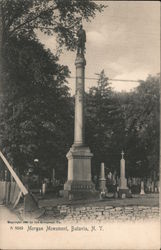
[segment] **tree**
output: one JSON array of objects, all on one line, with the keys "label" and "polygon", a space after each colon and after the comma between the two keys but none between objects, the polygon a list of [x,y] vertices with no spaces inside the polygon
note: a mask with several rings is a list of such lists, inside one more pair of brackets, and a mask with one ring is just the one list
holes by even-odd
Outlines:
[{"label": "tree", "polygon": [[69,49],[74,50],[76,46],[76,34],[79,25],[82,19],[88,21],[92,18],[94,18],[97,11],[101,12],[105,6],[96,4],[95,2],[88,0],[81,1],[79,0],[46,0],[42,1],[36,0],[1,0],[0,5],[0,59],[1,57],[0,66],[1,84],[0,89],[1,91],[6,82],[4,77],[6,77],[5,72],[7,65],[5,61],[5,51],[7,50],[7,46],[12,42],[13,37],[17,39],[26,38],[32,40],[36,40],[36,32],[39,30],[49,35],[56,35],[58,43],[61,49],[63,44]]},{"label": "tree", "polygon": [[87,94],[86,121],[86,136],[88,144],[94,154],[92,165],[94,174],[99,175],[99,167],[101,162],[105,162],[106,167],[112,172],[116,171],[119,175],[119,167],[121,155],[120,154],[123,148],[125,153],[126,167],[126,172],[127,176],[144,177],[155,175],[159,173],[159,92],[159,75],[155,76],[149,76],[146,81],[140,81],[140,85],[133,91],[128,93],[124,92],[115,92],[110,87],[106,76],[102,77],[102,73],[98,82],[98,86],[90,89],[89,94]]},{"label": "tree", "polygon": [[[3,106],[3,122],[1,122],[1,145],[16,168],[22,173],[34,164],[34,158],[38,158],[40,163],[40,169],[45,169],[45,173],[49,176],[51,176],[51,170],[54,166],[57,174],[60,178],[62,171],[65,172],[66,161],[65,156],[70,145],[72,128],[73,112],[72,100],[69,94],[65,79],[69,72],[67,67],[57,64],[57,58],[52,55],[50,51],[46,51],[41,44],[35,41],[31,41],[26,39],[22,39],[18,42],[15,38],[6,52],[6,61],[8,65],[8,71],[6,71],[8,78],[8,83],[5,87],[5,93],[6,97]],[[52,79],[55,72],[57,75],[57,80]]]},{"label": "tree", "polygon": [[39,29],[43,32],[49,35],[58,34],[57,38],[60,45],[65,44],[68,49],[74,49],[76,44],[76,39],[75,35],[82,18],[89,22],[89,18],[94,18],[97,11],[101,12],[105,6],[101,4],[99,5],[92,1],[87,0],[83,1],[69,0],[64,1],[62,0],[47,0],[43,1],[33,0],[2,0],[0,5],[2,29],[2,48],[13,37],[27,37],[31,39],[35,39],[36,35],[36,30]]},{"label": "tree", "polygon": [[138,175],[143,176],[147,176],[151,175],[154,170],[157,174],[159,171],[158,167],[159,165],[159,75],[155,76],[150,76],[144,81],[140,81],[140,85],[139,85],[131,96],[131,100],[129,105],[127,109],[127,114],[128,118],[126,123],[126,127],[128,135],[127,151],[129,152],[129,157],[131,161],[131,166],[133,170],[132,172]]},{"label": "tree", "polygon": [[87,144],[90,146],[91,150],[94,154],[92,165],[94,174],[99,174],[99,168],[101,162],[105,162],[106,166],[111,170],[115,168],[116,164],[116,158],[118,157],[118,153],[119,149],[113,148],[113,145],[115,145],[115,135],[118,128],[119,123],[123,121],[120,118],[119,109],[119,105],[117,105],[116,98],[110,86],[108,78],[102,70],[98,79],[98,83],[97,87],[92,87],[89,92],[86,96],[86,127],[85,131],[86,131]]}]

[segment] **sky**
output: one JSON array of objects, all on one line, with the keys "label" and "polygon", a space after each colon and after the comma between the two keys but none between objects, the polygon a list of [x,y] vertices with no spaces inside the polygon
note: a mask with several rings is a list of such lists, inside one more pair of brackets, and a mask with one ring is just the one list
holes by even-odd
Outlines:
[{"label": "sky", "polygon": [[[102,13],[98,13],[95,18],[89,23],[83,22],[83,26],[86,31],[87,40],[86,45],[86,52],[85,56],[87,64],[85,73],[86,77],[97,78],[96,73],[100,73],[104,69],[105,73],[108,78],[115,79],[145,80],[149,74],[156,74],[160,72],[160,1],[102,1],[102,2],[109,6]],[[72,77],[75,77],[75,64],[76,52],[64,51],[60,58],[60,63],[68,66]],[[125,82],[111,81],[111,87],[117,91],[130,91],[138,85],[137,83],[129,82]],[[41,34],[40,39],[46,48],[50,48],[53,53],[55,53],[56,47],[56,43],[53,37],[49,37]],[[97,85],[97,80],[92,80],[86,79],[85,84],[86,92],[91,87]],[[75,90],[75,79],[68,79],[71,92],[73,94]]]}]

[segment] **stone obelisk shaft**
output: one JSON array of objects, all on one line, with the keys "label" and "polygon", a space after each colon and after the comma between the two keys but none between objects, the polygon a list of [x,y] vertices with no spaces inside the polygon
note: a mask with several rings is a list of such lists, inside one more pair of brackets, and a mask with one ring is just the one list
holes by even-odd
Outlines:
[{"label": "stone obelisk shaft", "polygon": [[101,163],[101,169],[99,181],[99,189],[104,192],[107,191],[106,184],[105,172],[105,168],[104,163]]},{"label": "stone obelisk shaft", "polygon": [[74,136],[74,145],[77,146],[83,146],[84,144],[84,86],[85,70],[86,60],[85,62],[84,56],[77,56],[75,63],[76,67],[76,83],[75,102],[75,117]]}]

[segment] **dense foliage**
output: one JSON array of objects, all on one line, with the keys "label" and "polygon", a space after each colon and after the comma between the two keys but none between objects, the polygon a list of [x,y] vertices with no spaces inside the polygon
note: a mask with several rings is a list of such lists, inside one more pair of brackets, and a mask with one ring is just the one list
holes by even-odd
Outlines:
[{"label": "dense foliage", "polygon": [[65,45],[69,49],[74,49],[76,45],[76,34],[82,18],[89,22],[90,18],[94,18],[97,11],[101,12],[104,7],[102,4],[98,4],[93,1],[87,0],[82,1],[80,0],[46,0],[42,1],[36,0],[1,0],[0,6],[1,28],[2,36],[1,36],[3,47],[8,42],[14,37],[18,38],[25,37],[32,39],[36,39],[36,31],[39,30],[50,35],[55,35],[60,46]]},{"label": "dense foliage", "polygon": [[135,176],[144,177],[151,176],[156,178],[159,173],[159,79],[160,81],[159,75],[155,76],[149,76],[146,81],[141,81],[138,87],[133,91],[128,93],[124,92],[113,92],[109,86],[108,79],[105,75],[103,77],[104,72],[102,71],[96,88],[92,88],[86,98],[87,99],[86,116],[87,114],[86,123],[86,132],[87,144],[89,144],[94,154],[93,163],[93,172],[98,175],[100,163],[105,162],[107,171],[116,171],[119,175],[119,163],[121,156],[121,151],[124,150],[126,162],[126,174],[129,176]]},{"label": "dense foliage", "polygon": [[[13,159],[13,163],[21,172],[25,169],[33,165],[35,157],[39,159],[41,167],[46,169],[47,174],[49,175],[50,169],[59,165],[58,171],[65,167],[64,161],[66,152],[71,142],[70,136],[72,127],[72,106],[71,99],[68,92],[68,88],[65,84],[65,78],[68,74],[68,69],[65,67],[57,64],[57,60],[49,51],[45,51],[40,43],[33,41],[27,41],[26,39],[21,41],[13,40],[14,46],[7,53],[6,51],[8,68],[8,83],[5,87],[5,98],[3,116],[3,123],[1,123],[1,141],[4,151],[11,154],[11,159]],[[57,76],[57,80],[52,79],[56,71]]]},{"label": "dense foliage", "polygon": [[111,88],[107,77],[105,75],[103,70],[100,74],[98,82],[98,87],[91,88],[89,92],[86,96],[86,137],[87,143],[91,149],[94,154],[93,162],[93,170],[94,174],[98,175],[99,171],[100,163],[105,162],[107,167],[113,171],[118,166],[119,162],[119,154],[121,149],[118,140],[120,140],[120,136],[123,128],[122,125],[124,121],[123,120],[118,101],[117,97]]}]

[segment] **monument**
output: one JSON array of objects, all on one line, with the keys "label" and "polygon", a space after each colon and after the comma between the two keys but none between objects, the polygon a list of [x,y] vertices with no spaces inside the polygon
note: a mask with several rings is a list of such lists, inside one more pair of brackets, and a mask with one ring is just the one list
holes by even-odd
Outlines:
[{"label": "monument", "polygon": [[63,190],[64,197],[71,198],[69,199],[86,198],[93,196],[91,195],[96,193],[95,186],[92,181],[91,174],[91,159],[93,155],[90,150],[88,146],[85,145],[84,130],[84,95],[85,73],[85,69],[86,61],[84,55],[85,50],[86,34],[84,30],[81,25],[79,30],[77,34],[78,37],[77,52],[75,63],[76,69],[76,80],[75,103],[75,110],[74,133],[74,143],[67,154],[68,164],[68,174],[66,183],[64,185],[64,192]]},{"label": "monument", "polygon": [[129,191],[129,189],[127,185],[127,180],[125,176],[125,163],[124,156],[124,152],[122,151],[121,155],[122,157],[120,161],[120,174],[119,189],[119,193],[118,193],[120,198],[131,197],[131,195]]},{"label": "monument", "polygon": [[141,189],[140,194],[143,195],[145,194],[144,189],[144,181],[141,181]]},{"label": "monument", "polygon": [[106,194],[107,190],[106,183],[105,172],[105,168],[104,163],[101,163],[101,168],[99,182],[99,189],[101,192],[105,192]]}]

